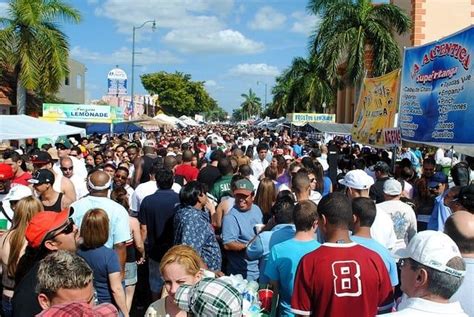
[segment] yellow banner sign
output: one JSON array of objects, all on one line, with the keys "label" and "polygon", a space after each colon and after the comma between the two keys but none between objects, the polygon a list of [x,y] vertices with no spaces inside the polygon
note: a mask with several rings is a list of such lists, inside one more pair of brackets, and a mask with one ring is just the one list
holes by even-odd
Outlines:
[{"label": "yellow banner sign", "polygon": [[396,114],[398,107],[399,76],[400,71],[399,69],[380,77],[364,79],[352,129],[352,139],[363,144],[368,144],[377,147],[385,147],[383,131],[385,129],[394,127],[395,114]]}]

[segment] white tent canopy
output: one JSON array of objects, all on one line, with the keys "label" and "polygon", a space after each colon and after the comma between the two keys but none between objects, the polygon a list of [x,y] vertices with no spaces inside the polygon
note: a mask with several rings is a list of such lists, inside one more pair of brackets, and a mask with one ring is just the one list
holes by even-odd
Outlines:
[{"label": "white tent canopy", "polygon": [[195,121],[195,120],[184,115],[180,117],[179,116],[179,121],[180,120],[186,124],[190,126],[200,126],[200,124]]},{"label": "white tent canopy", "polygon": [[13,140],[18,139],[18,140],[31,138],[50,137],[62,136],[76,134],[86,135],[85,129],[43,120],[24,115],[0,115],[0,140]]}]

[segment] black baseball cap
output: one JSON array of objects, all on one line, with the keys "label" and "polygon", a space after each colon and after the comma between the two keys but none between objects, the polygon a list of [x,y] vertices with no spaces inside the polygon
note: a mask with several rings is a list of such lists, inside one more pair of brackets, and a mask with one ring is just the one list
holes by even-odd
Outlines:
[{"label": "black baseball cap", "polygon": [[50,171],[46,169],[39,169],[33,174],[31,179],[28,180],[28,182],[36,185],[37,184],[44,184],[46,183],[53,184],[55,180],[55,178],[54,174]]},{"label": "black baseball cap", "polygon": [[52,158],[50,154],[48,152],[44,151],[39,151],[30,156],[31,163],[32,162],[34,165],[39,164],[46,164],[52,162]]}]

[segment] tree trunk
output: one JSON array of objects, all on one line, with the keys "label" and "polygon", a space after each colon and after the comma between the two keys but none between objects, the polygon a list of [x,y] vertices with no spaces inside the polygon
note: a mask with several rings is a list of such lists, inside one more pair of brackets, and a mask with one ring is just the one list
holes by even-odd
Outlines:
[{"label": "tree trunk", "polygon": [[[19,115],[26,114],[26,89],[23,85],[20,79],[18,79],[17,82],[17,93],[16,97],[17,113]],[[19,142],[19,146],[23,146],[24,147],[26,143],[25,140],[18,140]]]},{"label": "tree trunk", "polygon": [[17,82],[17,93],[16,98],[17,110],[17,115],[26,114],[26,90],[22,83],[20,79],[18,79]]}]

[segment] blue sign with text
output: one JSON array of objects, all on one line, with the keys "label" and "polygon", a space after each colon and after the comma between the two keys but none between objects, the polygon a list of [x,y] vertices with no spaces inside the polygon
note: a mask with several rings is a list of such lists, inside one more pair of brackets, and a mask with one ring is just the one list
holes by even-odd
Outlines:
[{"label": "blue sign with text", "polygon": [[422,46],[405,49],[400,89],[400,104],[398,124],[401,131],[402,139],[415,142],[454,144],[474,144],[474,135],[473,131],[474,117],[474,80],[472,72],[472,61],[474,50],[474,27],[470,27],[459,32],[435,42]]}]

